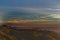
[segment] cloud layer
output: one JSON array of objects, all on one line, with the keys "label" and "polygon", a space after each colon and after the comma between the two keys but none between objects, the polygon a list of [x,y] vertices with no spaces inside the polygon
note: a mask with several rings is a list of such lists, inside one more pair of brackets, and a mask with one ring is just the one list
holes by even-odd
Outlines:
[{"label": "cloud layer", "polygon": [[[17,6],[17,10],[13,9],[16,11],[7,11],[7,13],[5,13],[4,21],[5,20],[11,20],[15,19],[24,20],[38,20],[42,19],[47,20],[54,20],[59,19],[60,21],[59,15],[60,17],[59,13],[60,15],[60,9],[47,8],[39,8],[41,9],[35,8],[30,8],[20,7],[19,10]],[[58,19],[57,17],[58,15]],[[56,15],[55,16],[55,14],[56,14]],[[51,17],[51,15],[52,15],[52,16]]]}]

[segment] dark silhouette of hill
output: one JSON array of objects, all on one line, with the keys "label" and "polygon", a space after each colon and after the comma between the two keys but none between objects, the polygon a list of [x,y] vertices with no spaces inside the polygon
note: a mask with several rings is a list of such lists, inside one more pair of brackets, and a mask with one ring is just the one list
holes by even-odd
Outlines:
[{"label": "dark silhouette of hill", "polygon": [[0,40],[60,40],[57,33],[51,31],[45,30],[43,30],[39,29],[41,30],[33,29],[16,29],[6,25],[2,25],[1,27],[0,25]]}]

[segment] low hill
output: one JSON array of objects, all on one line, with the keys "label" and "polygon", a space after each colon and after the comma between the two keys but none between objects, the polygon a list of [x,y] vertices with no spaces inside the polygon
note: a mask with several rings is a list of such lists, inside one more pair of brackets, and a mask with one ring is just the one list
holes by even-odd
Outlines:
[{"label": "low hill", "polygon": [[57,33],[56,33],[52,31],[44,30],[38,29],[40,30],[36,29],[17,29],[10,27],[6,25],[2,25],[1,27],[0,25],[0,40],[60,40]]}]

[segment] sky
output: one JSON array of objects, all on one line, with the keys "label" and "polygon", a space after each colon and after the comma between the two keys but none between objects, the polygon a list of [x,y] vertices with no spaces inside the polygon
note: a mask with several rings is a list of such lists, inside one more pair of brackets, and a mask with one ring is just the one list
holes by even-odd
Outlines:
[{"label": "sky", "polygon": [[[4,18],[5,17],[7,19],[11,18],[12,19],[14,19],[14,17],[20,19],[35,19],[33,20],[38,19],[55,19],[53,20],[58,19],[60,19],[60,0],[0,0],[0,10],[5,10],[1,12],[0,15],[1,16],[0,19]],[[6,10],[15,10],[16,12],[17,13],[12,12],[12,15],[10,11],[10,13]],[[18,11],[19,11],[19,12],[18,13]],[[3,13],[2,14],[2,12],[3,12]],[[22,13],[21,14],[21,12],[22,12]],[[8,16],[7,17],[7,15],[8,15]],[[19,16],[18,17],[18,15],[19,15]],[[32,16],[31,17],[31,15],[32,15]],[[13,15],[13,18],[12,17]]]},{"label": "sky", "polygon": [[0,7],[22,7],[35,8],[60,8],[60,0],[0,0]]}]

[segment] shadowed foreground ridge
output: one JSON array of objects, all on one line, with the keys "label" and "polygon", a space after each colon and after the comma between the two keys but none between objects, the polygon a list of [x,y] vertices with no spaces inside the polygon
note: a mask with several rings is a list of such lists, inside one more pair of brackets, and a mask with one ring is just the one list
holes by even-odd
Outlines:
[{"label": "shadowed foreground ridge", "polygon": [[2,25],[0,28],[0,40],[59,40],[57,36],[57,33],[51,31],[43,30],[31,29],[21,29],[17,30],[13,28],[9,27],[6,25]]}]

